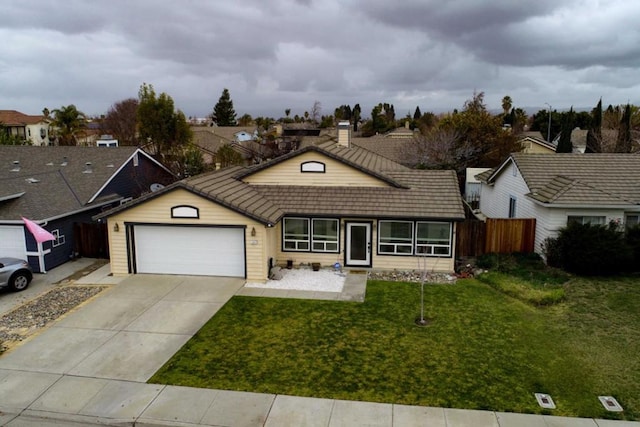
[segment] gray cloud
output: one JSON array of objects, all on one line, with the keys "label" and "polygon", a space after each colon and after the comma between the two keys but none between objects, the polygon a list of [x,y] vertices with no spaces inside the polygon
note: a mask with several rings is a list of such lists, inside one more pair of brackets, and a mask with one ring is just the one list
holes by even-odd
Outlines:
[{"label": "gray cloud", "polygon": [[543,0],[531,3],[496,0],[479,2],[475,0],[403,0],[395,3],[381,0],[355,0],[346,4],[337,0],[249,0],[241,2],[152,0],[93,2],[77,0],[4,0],[0,32],[0,97],[3,109],[18,109],[35,115],[45,106],[54,107],[73,103],[89,114],[103,114],[113,102],[136,95],[141,82],[153,83],[158,92],[167,92],[187,115],[208,115],[224,87],[229,88],[238,113],[282,116],[286,107],[300,115],[319,99],[327,115],[338,105],[360,103],[366,115],[377,102],[393,102],[397,111],[413,111],[418,104],[423,111],[459,108],[475,91],[485,91],[485,99],[491,108],[500,108],[500,98],[509,93],[516,106],[543,106],[545,102],[560,106],[593,106],[600,96],[613,97],[604,103],[640,102],[640,86],[634,82],[640,66],[640,33],[637,29],[640,6],[624,0]]}]

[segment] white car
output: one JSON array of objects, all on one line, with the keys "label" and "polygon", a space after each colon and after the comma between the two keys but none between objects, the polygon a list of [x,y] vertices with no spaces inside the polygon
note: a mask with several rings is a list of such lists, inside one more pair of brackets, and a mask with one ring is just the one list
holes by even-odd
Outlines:
[{"label": "white car", "polygon": [[0,288],[7,287],[14,291],[22,291],[27,288],[33,277],[32,269],[30,267],[27,261],[21,259],[6,257],[0,257]]}]

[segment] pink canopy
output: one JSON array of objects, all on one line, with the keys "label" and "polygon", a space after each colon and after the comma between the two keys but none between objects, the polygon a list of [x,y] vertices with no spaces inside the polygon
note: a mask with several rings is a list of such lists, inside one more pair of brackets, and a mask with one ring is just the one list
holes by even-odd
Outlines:
[{"label": "pink canopy", "polygon": [[55,240],[56,238],[49,232],[34,222],[23,217],[22,218],[27,228],[32,234],[37,242],[40,243],[47,241]]}]

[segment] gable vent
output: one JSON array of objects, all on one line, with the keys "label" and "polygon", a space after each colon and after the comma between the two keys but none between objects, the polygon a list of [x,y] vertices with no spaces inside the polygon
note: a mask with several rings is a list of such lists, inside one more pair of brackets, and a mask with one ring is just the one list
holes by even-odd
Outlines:
[{"label": "gable vent", "polygon": [[18,160],[14,160],[16,161],[13,161],[13,166],[11,170],[9,171],[14,172],[19,172],[21,168],[20,166],[20,162]]},{"label": "gable vent", "polygon": [[84,173],[92,173],[93,171],[92,163],[90,162],[86,162],[85,164],[85,168],[83,172]]}]

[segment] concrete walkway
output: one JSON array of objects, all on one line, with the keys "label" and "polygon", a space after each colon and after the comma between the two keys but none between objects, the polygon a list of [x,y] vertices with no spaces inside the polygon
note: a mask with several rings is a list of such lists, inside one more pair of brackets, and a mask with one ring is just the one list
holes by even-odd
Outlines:
[{"label": "concrete walkway", "polygon": [[43,332],[0,357],[0,424],[13,427],[103,425],[134,426],[355,426],[512,427],[639,427],[639,423],[399,405],[217,390],[147,384],[148,378],[186,342],[244,283],[241,279],[225,278],[140,275],[122,279],[110,277],[107,270],[102,269],[81,281],[114,285],[109,290],[65,317]]}]

